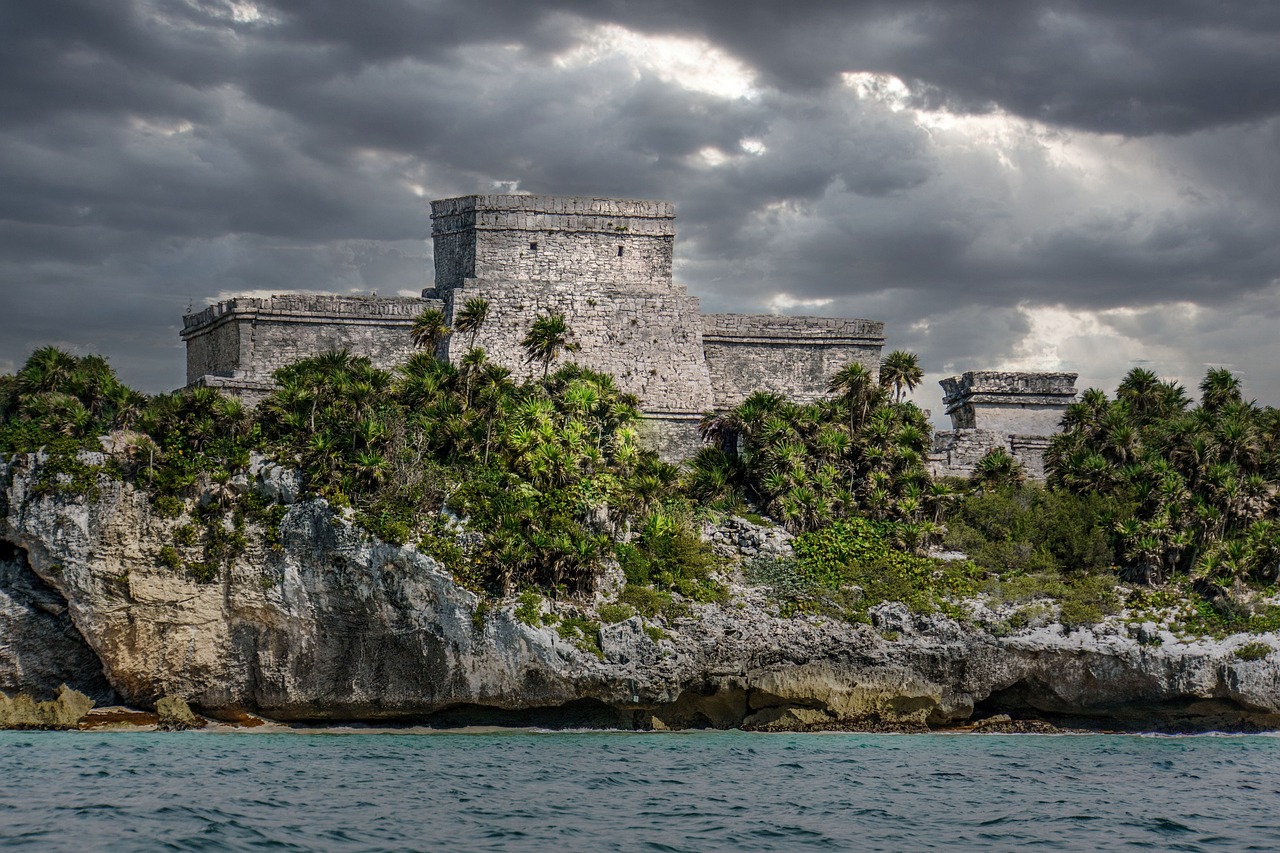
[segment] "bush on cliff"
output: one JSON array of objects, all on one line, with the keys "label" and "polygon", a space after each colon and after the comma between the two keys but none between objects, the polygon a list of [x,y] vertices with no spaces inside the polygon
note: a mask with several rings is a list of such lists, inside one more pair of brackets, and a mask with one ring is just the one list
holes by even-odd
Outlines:
[{"label": "bush on cliff", "polygon": [[1108,571],[1114,566],[1114,523],[1127,516],[1129,509],[1115,500],[1096,494],[1077,495],[1063,491],[1053,491],[1034,484],[986,489],[967,496],[956,504],[946,521],[945,547],[963,552],[979,564],[1002,573]]},{"label": "bush on cliff", "polygon": [[654,582],[706,596],[714,586],[706,578],[706,549],[696,539],[688,513],[663,511],[661,501],[674,499],[676,471],[638,444],[636,400],[617,391],[611,377],[568,364],[538,381],[518,383],[475,348],[455,367],[422,352],[392,373],[341,351],[305,359],[278,372],[279,389],[254,412],[212,389],[199,388],[148,398],[119,384],[102,359],[38,350],[16,376],[0,378],[0,453],[57,450],[46,466],[63,489],[89,490],[96,477],[76,461],[79,449],[99,449],[98,434],[127,429],[116,443],[122,474],[148,490],[161,518],[192,512],[195,518],[160,559],[208,582],[244,549],[246,523],[278,524],[278,510],[231,488],[231,478],[245,471],[251,451],[268,452],[303,471],[307,491],[354,508],[364,527],[391,542],[421,541],[428,550],[446,560],[464,582],[496,592],[527,585],[549,590],[586,588],[615,549],[614,531],[652,526],[665,533],[637,538],[631,549],[635,559],[654,563]]}]

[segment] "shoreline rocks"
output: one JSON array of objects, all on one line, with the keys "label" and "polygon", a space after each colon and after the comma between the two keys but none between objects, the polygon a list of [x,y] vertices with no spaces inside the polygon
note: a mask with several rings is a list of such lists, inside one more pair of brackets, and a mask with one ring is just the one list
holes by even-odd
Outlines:
[{"label": "shoreline rocks", "polygon": [[[1245,638],[1152,644],[1108,623],[1067,633],[1054,624],[999,637],[938,615],[923,616],[891,604],[875,610],[873,627],[809,615],[775,616],[760,589],[739,587],[725,605],[691,605],[688,616],[648,624],[638,616],[599,628],[599,655],[545,625],[525,625],[515,614],[515,601],[487,607],[429,556],[371,538],[321,500],[292,503],[279,525],[278,542],[250,525],[247,550],[212,582],[201,584],[159,560],[181,523],[154,513],[145,495],[120,482],[102,477],[98,500],[31,494],[31,464],[9,466],[0,537],[11,557],[0,579],[0,602],[20,600],[14,591],[42,585],[97,674],[74,667],[70,686],[139,708],[156,707],[166,696],[182,697],[195,713],[229,722],[252,715],[294,724],[368,723],[633,728],[736,727],[763,731],[920,730],[951,728],[1005,713],[1014,728],[1032,719],[1066,728],[1187,730],[1280,729],[1280,654],[1245,660],[1234,653]],[[0,688],[43,699],[50,692],[52,660],[6,656],[0,639]],[[782,550],[772,531],[732,530],[758,551]],[[9,625],[24,626],[46,611],[28,601],[12,608]]]}]

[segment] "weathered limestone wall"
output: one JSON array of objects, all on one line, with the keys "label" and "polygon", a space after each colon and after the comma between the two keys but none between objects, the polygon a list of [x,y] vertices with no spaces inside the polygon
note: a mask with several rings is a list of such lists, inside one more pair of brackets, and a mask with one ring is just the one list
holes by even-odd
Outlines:
[{"label": "weathered limestone wall", "polygon": [[935,433],[930,465],[935,476],[970,476],[977,463],[989,450],[998,447],[1008,451],[1022,466],[1030,479],[1044,479],[1044,454],[1051,436],[1057,432],[1066,407],[1075,399],[1075,373],[988,372],[967,372],[942,380],[945,402],[954,430]]},{"label": "weathered limestone wall", "polygon": [[984,372],[969,372],[942,380],[945,407],[955,429],[980,429],[1011,434],[1049,435],[1057,431],[1066,408],[1075,398],[1075,373]]},{"label": "weathered limestone wall", "polygon": [[884,323],[870,320],[764,315],[709,314],[702,317],[704,349],[712,386],[712,405],[716,408],[732,408],[756,390],[772,392],[805,402],[810,402],[826,394],[828,380],[851,361],[861,363],[877,377],[884,340]]},{"label": "weathered limestone wall", "polygon": [[645,446],[654,450],[662,460],[675,463],[693,457],[704,445],[698,426],[701,420],[701,414],[687,413],[656,413],[646,412],[639,426],[639,435]]},{"label": "weathered limestone wall", "polygon": [[267,298],[238,298],[219,303],[185,317],[182,337],[187,343],[187,383],[234,387],[206,379],[212,377],[268,384],[274,371],[297,360],[323,352],[345,348],[358,355],[369,357],[377,367],[389,368],[404,361],[414,349],[408,333],[415,315],[433,304],[420,299],[333,296],[329,295],[286,295]]},{"label": "weathered limestone wall", "polygon": [[1021,465],[1027,478],[1042,481],[1045,477],[1044,454],[1050,440],[1050,436],[1009,434],[977,429],[961,429],[935,432],[929,462],[930,473],[935,477],[949,476],[966,478],[971,476],[977,464],[988,451],[997,448],[1005,450]]},{"label": "weathered limestone wall", "polygon": [[629,289],[670,290],[674,236],[674,209],[670,202],[526,195],[479,195],[437,201],[432,204],[432,232],[436,268],[435,289],[440,291],[463,286],[468,279],[493,282],[521,281],[526,282],[576,283],[580,286],[627,284]]},{"label": "weathered limestone wall", "polygon": [[[562,355],[557,364],[570,360],[589,368],[615,375],[619,389],[637,396],[646,412],[701,412],[712,395],[703,349],[698,301],[681,290],[662,294],[626,291],[577,282],[467,281],[466,286],[445,292],[449,318],[470,297],[481,294],[490,301],[490,314],[477,339],[492,361],[512,367],[515,378],[540,376],[541,365],[528,363],[521,343],[539,313],[564,312],[572,329],[573,339],[581,348],[580,352]],[[470,343],[467,336],[454,334],[446,344],[448,359],[458,361]]]}]

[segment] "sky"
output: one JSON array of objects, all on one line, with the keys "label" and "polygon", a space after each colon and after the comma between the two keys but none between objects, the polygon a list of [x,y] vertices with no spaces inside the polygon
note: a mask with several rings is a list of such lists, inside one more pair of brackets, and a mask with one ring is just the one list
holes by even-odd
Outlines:
[{"label": "sky", "polygon": [[178,387],[184,375],[181,315],[237,293],[331,292],[415,295],[431,281],[429,200],[479,191],[671,199],[677,207],[676,277],[708,310],[861,317],[885,321],[888,348],[915,351],[928,375],[914,399],[941,417],[938,378],[971,369],[1076,370],[1079,386],[1111,389],[1135,365],[1195,388],[1208,367],[1229,366],[1259,403],[1280,404],[1280,239],[1280,3],[1164,0],[812,0],[796,3],[701,0],[378,0],[4,0],[0,23],[0,373],[15,370],[33,348],[48,344],[106,355],[124,380],[151,393]]}]

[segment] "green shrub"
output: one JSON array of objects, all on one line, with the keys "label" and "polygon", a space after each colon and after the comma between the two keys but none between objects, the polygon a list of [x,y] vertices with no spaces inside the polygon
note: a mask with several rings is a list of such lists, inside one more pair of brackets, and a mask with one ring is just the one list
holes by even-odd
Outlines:
[{"label": "green shrub", "polygon": [[1236,648],[1234,653],[1237,658],[1243,661],[1255,661],[1263,659],[1270,655],[1274,651],[1273,647],[1266,643],[1262,642],[1250,642]]},{"label": "green shrub", "polygon": [[153,506],[158,516],[162,518],[174,519],[181,517],[185,510],[185,506],[182,500],[171,495],[157,495],[153,502]]},{"label": "green shrub", "polygon": [[816,590],[816,585],[811,578],[800,569],[795,558],[777,557],[754,557],[743,562],[742,569],[744,582],[751,586],[769,586],[777,599],[794,600],[811,597]]},{"label": "green shrub", "polygon": [[966,561],[943,562],[913,555],[893,548],[895,524],[852,518],[797,537],[793,544],[798,569],[816,586],[831,590],[857,587],[860,592],[857,601],[857,612],[850,614],[856,618],[868,608],[884,601],[902,602],[916,612],[935,612],[946,598],[962,598],[975,595],[986,575],[985,571]]},{"label": "green shrub", "polygon": [[184,524],[175,529],[174,534],[174,540],[177,545],[190,547],[196,545],[198,538],[197,528],[191,524]]},{"label": "green shrub", "polygon": [[491,609],[488,599],[481,597],[478,602],[472,614],[472,618],[473,628],[478,632],[483,632],[486,620]]},{"label": "green shrub", "polygon": [[629,584],[640,586],[652,585],[657,589],[676,592],[685,597],[704,603],[725,600],[728,590],[711,578],[711,574],[718,566],[718,561],[709,544],[703,542],[693,527],[689,506],[673,503],[652,512],[644,519],[638,536],[630,543],[619,544],[614,551]]},{"label": "green shrub", "polygon": [[519,594],[514,612],[515,618],[520,622],[531,627],[537,627],[542,621],[542,597],[532,590],[524,590]]},{"label": "green shrub", "polygon": [[1096,494],[1078,495],[1060,491],[1049,491],[1035,483],[1018,488],[1001,488],[967,496],[958,503],[947,519],[946,547],[963,552],[980,565],[1004,573],[1011,572],[1033,574],[1049,571],[1095,571],[1111,567],[1115,561],[1111,530],[1115,520],[1129,511],[1116,502]]},{"label": "green shrub", "polygon": [[609,603],[601,605],[597,609],[597,614],[603,624],[615,624],[626,620],[632,617],[636,611],[629,605],[621,603]]},{"label": "green shrub", "polygon": [[165,545],[160,548],[157,557],[157,562],[161,565],[174,570],[178,570],[183,568],[184,563],[181,557],[175,548],[170,545]]},{"label": "green shrub", "polygon": [[571,642],[581,650],[603,659],[599,636],[600,628],[599,622],[578,616],[567,616],[562,618],[557,626],[557,632],[561,638]]},{"label": "green shrub", "polygon": [[646,624],[643,629],[646,635],[655,643],[665,640],[669,640],[670,636],[658,626],[650,625]]},{"label": "green shrub", "polygon": [[205,561],[191,561],[186,563],[186,571],[197,583],[204,584],[210,583],[218,579],[219,573],[219,565]]}]

